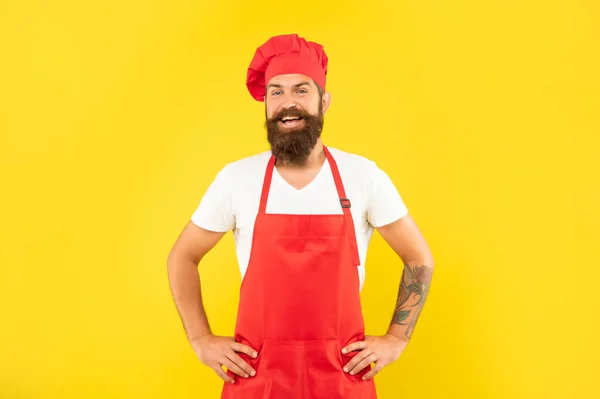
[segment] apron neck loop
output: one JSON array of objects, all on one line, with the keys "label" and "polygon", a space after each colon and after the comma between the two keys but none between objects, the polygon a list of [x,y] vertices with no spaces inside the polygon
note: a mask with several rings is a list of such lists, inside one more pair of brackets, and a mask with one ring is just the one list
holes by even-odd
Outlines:
[{"label": "apron neck loop", "polygon": [[274,167],[276,159],[272,154],[269,160],[264,178],[263,183],[258,214],[262,215],[266,213],[266,204],[271,184],[273,172]]},{"label": "apron neck loop", "polygon": [[327,148],[328,147],[323,146],[326,155],[329,162],[332,173],[338,194],[339,199],[345,218],[346,224],[345,222],[349,242],[353,265],[357,266],[361,263],[358,251],[354,223],[350,209],[351,207],[351,201],[346,196],[345,190],[337,164]]},{"label": "apron neck loop", "polygon": [[[346,223],[347,234],[349,241],[353,264],[356,266],[360,265],[360,260],[357,245],[353,219],[350,211],[351,205],[351,201],[346,196],[344,187],[337,164],[326,146],[323,146],[324,151],[332,173],[338,195],[339,201],[342,208]],[[266,170],[263,183],[258,214],[260,216],[266,214],[266,206],[276,159],[274,155],[271,155]]]}]

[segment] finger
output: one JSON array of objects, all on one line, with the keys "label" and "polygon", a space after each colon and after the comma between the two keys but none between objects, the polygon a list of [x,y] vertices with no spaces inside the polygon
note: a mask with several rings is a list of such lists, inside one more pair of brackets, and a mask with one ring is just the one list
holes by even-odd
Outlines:
[{"label": "finger", "polygon": [[377,356],[373,353],[365,357],[353,368],[349,368],[349,374],[353,375],[356,374],[361,371],[366,367],[377,360]]},{"label": "finger", "polygon": [[232,351],[231,353],[227,355],[228,358],[246,373],[252,376],[254,376],[256,372],[255,371],[247,362],[234,352]]},{"label": "finger", "polygon": [[368,342],[364,341],[356,341],[349,344],[342,348],[341,352],[345,354],[347,353],[358,350],[362,350],[366,348]]},{"label": "finger", "polygon": [[343,367],[344,372],[349,372],[354,368],[355,368],[357,364],[372,353],[370,349],[366,348],[352,357],[350,361]]},{"label": "finger", "polygon": [[235,352],[241,352],[246,354],[254,358],[256,358],[258,354],[257,354],[256,350],[255,350],[249,346],[236,342],[234,342],[231,347]]},{"label": "finger", "polygon": [[213,369],[220,378],[224,381],[228,383],[234,383],[234,378],[230,376],[219,366],[214,366],[216,367],[212,367]]},{"label": "finger", "polygon": [[362,378],[363,380],[367,380],[372,378],[383,369],[383,363],[381,362],[377,363],[376,363],[375,367],[365,374]]},{"label": "finger", "polygon": [[236,364],[229,359],[225,357],[221,361],[222,364],[227,367],[227,369],[238,375],[247,379],[250,375],[243,370]]}]

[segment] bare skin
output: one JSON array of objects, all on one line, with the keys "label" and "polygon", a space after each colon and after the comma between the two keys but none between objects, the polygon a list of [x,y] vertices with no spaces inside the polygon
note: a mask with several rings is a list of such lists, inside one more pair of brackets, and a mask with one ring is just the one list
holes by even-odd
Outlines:
[{"label": "bare skin", "polygon": [[205,255],[209,251],[215,246],[225,233],[212,232],[201,228],[189,221],[181,233],[169,255],[167,265],[171,291],[181,320],[190,344],[201,362],[215,371],[218,376],[226,382],[232,383],[236,381],[226,373],[222,367],[226,367],[234,373],[244,378],[255,375],[255,370],[235,352],[241,352],[256,358],[256,350],[246,345],[235,342],[234,337],[213,335],[210,328],[203,306],[201,293],[200,278],[198,271],[198,264]]},{"label": "bare skin", "polygon": [[416,265],[405,264],[401,279],[398,298],[392,322],[406,327],[404,334],[407,339],[411,338],[415,326],[422,309],[427,296],[432,275],[432,267],[425,265]]}]

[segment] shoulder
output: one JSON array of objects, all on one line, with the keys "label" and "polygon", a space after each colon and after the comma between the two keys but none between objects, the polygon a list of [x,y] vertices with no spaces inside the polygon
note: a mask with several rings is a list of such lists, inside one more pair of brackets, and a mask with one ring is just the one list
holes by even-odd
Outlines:
[{"label": "shoulder", "polygon": [[373,174],[378,168],[374,161],[364,156],[335,148],[327,147],[329,149],[332,156],[338,165],[340,172],[352,173],[355,176],[368,176]]}]

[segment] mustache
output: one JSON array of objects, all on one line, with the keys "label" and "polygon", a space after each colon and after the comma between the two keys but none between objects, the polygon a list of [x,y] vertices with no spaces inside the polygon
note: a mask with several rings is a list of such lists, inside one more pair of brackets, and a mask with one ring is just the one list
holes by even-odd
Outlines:
[{"label": "mustache", "polygon": [[285,117],[300,117],[306,119],[310,118],[311,116],[308,112],[296,107],[286,109],[282,109],[279,113],[275,115],[270,119],[271,121],[275,120],[279,120]]}]

